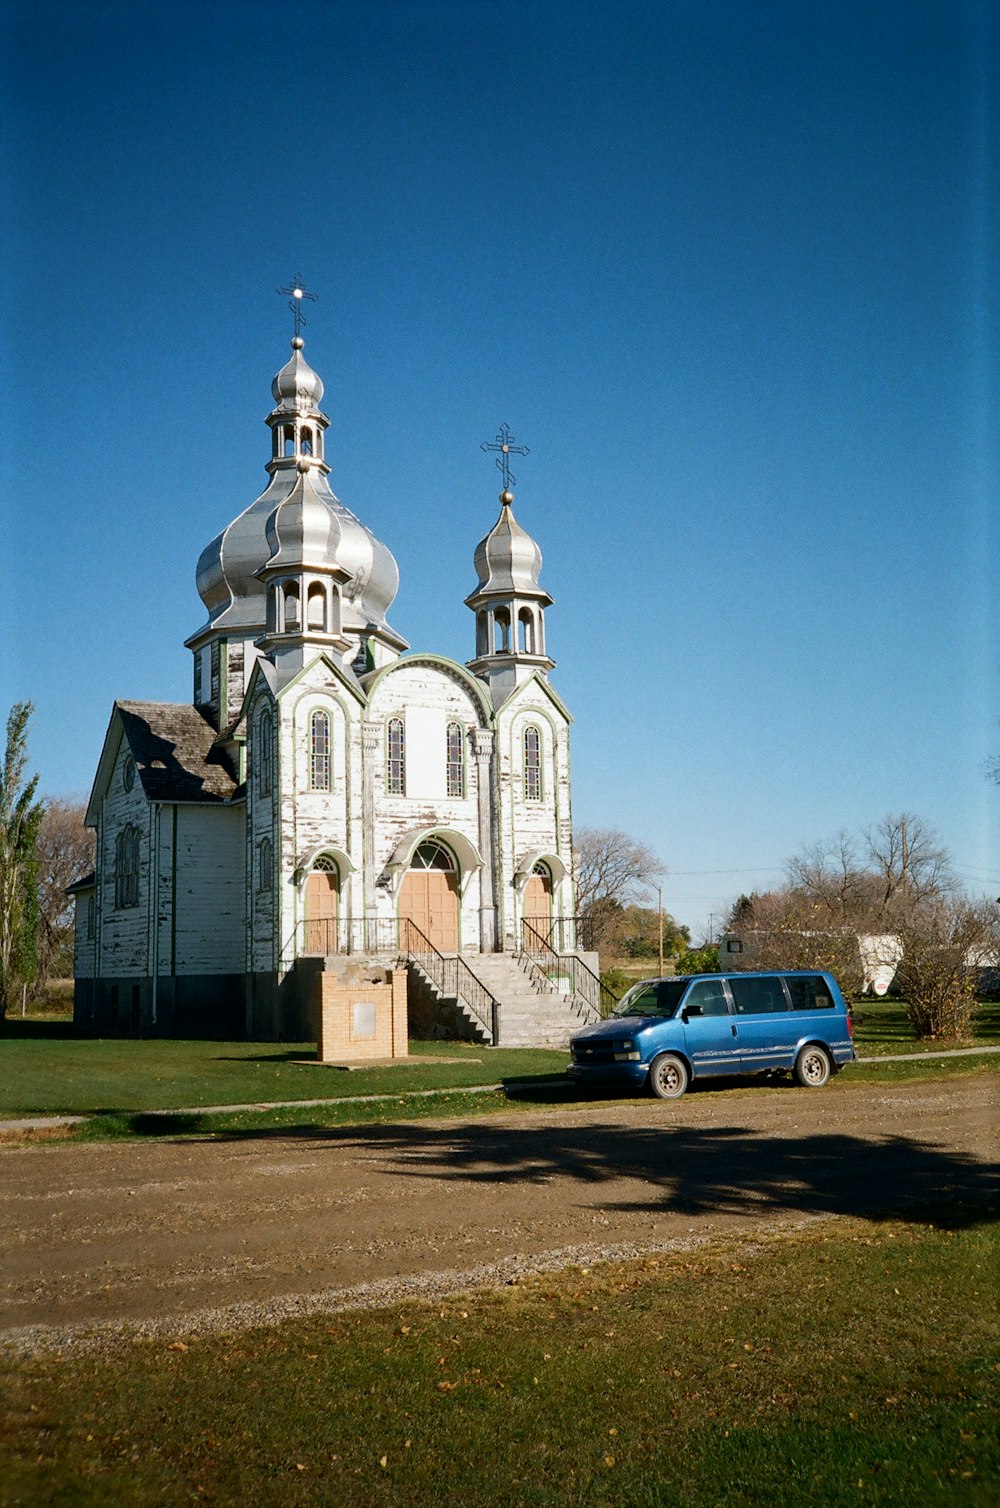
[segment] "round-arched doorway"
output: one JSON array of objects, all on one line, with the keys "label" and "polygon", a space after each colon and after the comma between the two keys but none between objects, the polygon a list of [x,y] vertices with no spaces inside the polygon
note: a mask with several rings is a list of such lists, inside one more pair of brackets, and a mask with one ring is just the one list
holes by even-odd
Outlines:
[{"label": "round-arched doorway", "polygon": [[459,879],[455,858],[441,842],[429,840],[416,847],[401,887],[399,913],[400,921],[409,920],[438,951],[446,953],[458,952]]},{"label": "round-arched doorway", "polygon": [[333,954],[338,952],[339,872],[334,860],[322,854],[316,861],[306,881],[305,910],[306,952],[310,954]]},{"label": "round-arched doorway", "polygon": [[551,870],[542,862],[536,862],[525,884],[523,906],[523,918],[544,940],[548,941],[552,928],[552,912],[553,884]]}]

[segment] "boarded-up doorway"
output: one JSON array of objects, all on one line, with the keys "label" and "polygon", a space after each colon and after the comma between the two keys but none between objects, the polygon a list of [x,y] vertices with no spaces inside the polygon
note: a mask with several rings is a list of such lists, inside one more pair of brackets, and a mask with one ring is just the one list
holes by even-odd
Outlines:
[{"label": "boarded-up doorway", "polygon": [[427,841],[416,849],[402,884],[399,909],[400,921],[410,920],[439,952],[457,953],[459,944],[458,909],[459,891],[457,870],[452,855],[442,844]]}]

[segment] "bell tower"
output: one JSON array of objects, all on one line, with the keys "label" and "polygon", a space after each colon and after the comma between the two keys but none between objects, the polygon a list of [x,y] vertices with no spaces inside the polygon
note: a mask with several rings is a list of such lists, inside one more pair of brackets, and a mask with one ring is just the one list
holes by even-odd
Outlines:
[{"label": "bell tower", "polygon": [[553,600],[538,581],[543,557],[537,544],[519,525],[513,513],[512,475],[509,464],[510,454],[528,454],[528,447],[516,446],[507,424],[502,426],[495,442],[484,442],[482,449],[499,452],[497,462],[504,484],[499,496],[502,512],[493,528],[476,547],[474,562],[480,583],[465,601],[476,617],[476,655],[467,667],[488,682],[496,704],[503,700],[519,683],[534,673],[546,674],[555,664],[546,654],[544,610]]}]

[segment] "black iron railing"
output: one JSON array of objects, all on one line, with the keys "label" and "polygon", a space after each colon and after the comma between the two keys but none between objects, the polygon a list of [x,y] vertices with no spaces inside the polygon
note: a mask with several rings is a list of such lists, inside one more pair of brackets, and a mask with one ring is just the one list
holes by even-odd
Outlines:
[{"label": "black iron railing", "polygon": [[409,961],[416,963],[431,980],[443,995],[458,998],[478,1020],[490,1037],[493,1046],[498,1046],[500,1038],[500,1004],[489,990],[478,980],[461,955],[443,955],[411,920],[404,918],[399,921],[399,953]]},{"label": "black iron railing", "polygon": [[529,919],[523,919],[522,924],[521,958],[543,974],[555,988],[559,988],[563,980],[568,984],[570,996],[604,1017],[611,1013],[619,999],[581,959],[572,953],[557,950]]},{"label": "black iron railing", "polygon": [[299,955],[339,955],[364,954],[382,956],[396,954],[399,950],[399,923],[396,918],[321,918],[302,921],[298,927]]}]

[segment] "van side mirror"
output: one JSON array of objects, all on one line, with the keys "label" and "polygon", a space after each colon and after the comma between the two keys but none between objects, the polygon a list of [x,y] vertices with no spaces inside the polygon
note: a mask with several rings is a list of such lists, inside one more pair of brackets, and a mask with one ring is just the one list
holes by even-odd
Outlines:
[{"label": "van side mirror", "polygon": [[683,1022],[687,1023],[692,1017],[701,1017],[703,1013],[702,1007],[697,1005],[692,1005],[683,1007],[681,1014]]}]

